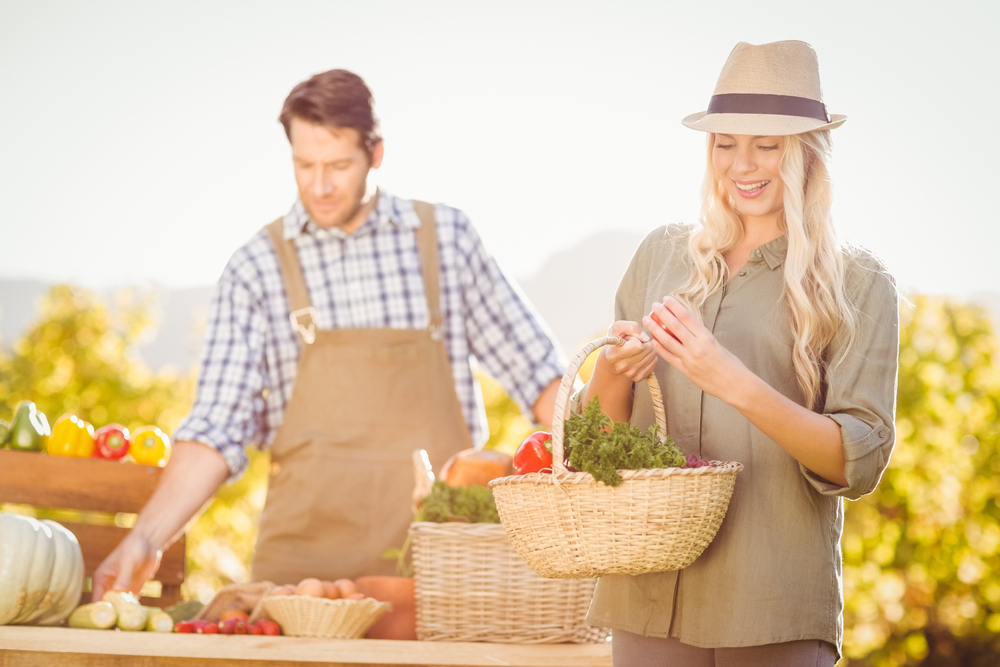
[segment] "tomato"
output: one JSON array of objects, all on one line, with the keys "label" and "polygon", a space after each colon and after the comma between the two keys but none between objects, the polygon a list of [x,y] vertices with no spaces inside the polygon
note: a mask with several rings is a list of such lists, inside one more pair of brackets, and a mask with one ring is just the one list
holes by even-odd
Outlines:
[{"label": "tomato", "polygon": [[98,458],[116,460],[122,459],[129,451],[129,432],[125,427],[119,424],[109,424],[95,431],[94,436],[96,447],[93,455]]},{"label": "tomato", "polygon": [[248,621],[249,615],[244,611],[237,609],[227,609],[221,613],[220,618],[221,621],[225,621],[231,619],[239,619],[245,622]]},{"label": "tomato", "polygon": [[551,471],[553,461],[552,450],[552,437],[551,433],[541,431],[530,434],[519,446],[514,457],[514,467],[517,474],[521,475],[533,472]]}]

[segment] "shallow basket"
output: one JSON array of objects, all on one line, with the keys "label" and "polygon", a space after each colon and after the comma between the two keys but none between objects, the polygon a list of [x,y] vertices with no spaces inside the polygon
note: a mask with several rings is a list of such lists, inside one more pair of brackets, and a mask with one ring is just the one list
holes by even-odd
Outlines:
[{"label": "shallow basket", "polygon": [[[713,461],[714,466],[698,468],[675,468],[619,471],[624,482],[613,488],[595,480],[589,473],[567,471],[563,462],[563,417],[568,396],[579,367],[591,352],[607,344],[623,345],[623,339],[610,336],[590,342],[573,359],[557,394],[553,424],[553,472],[504,477],[490,482],[502,523],[514,548],[536,574],[545,577],[572,579],[598,577],[610,574],[638,574],[681,569],[691,564],[714,538],[725,515],[738,472],[744,467],[740,463]],[[661,438],[667,437],[662,397],[654,374],[647,379]]]},{"label": "shallow basket", "polygon": [[409,529],[415,574],[416,628],[419,640],[512,643],[593,643],[606,641],[609,631],[587,625],[585,618],[596,586],[596,580],[558,580],[541,578],[530,569],[512,547],[501,524],[414,522]]},{"label": "shallow basket", "polygon": [[294,595],[266,597],[261,602],[263,614],[278,623],[285,635],[347,639],[362,637],[373,624],[391,608],[391,604],[370,598],[359,600],[331,599]]}]

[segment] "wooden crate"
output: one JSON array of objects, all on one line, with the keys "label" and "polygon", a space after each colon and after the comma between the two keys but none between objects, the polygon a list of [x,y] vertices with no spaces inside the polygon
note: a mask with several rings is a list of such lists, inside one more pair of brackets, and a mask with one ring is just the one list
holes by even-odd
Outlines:
[{"label": "wooden crate", "polygon": [[[44,453],[0,450],[0,503],[26,504],[37,508],[108,513],[138,513],[155,490],[162,472],[162,468],[105,460],[50,456]],[[126,535],[129,529],[113,525],[58,521],[73,532],[80,544],[83,555],[86,577],[90,577],[98,566]],[[143,597],[142,603],[150,606],[167,607],[180,601],[180,586],[185,576],[185,540],[182,535],[163,555],[156,577],[162,588],[160,597]],[[85,601],[89,601],[89,593],[84,593]]]}]

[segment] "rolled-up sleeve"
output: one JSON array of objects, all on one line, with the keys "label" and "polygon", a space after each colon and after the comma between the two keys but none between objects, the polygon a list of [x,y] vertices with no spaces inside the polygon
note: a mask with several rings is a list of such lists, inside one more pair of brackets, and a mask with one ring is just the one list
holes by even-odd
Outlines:
[{"label": "rolled-up sleeve", "polygon": [[230,469],[230,481],[240,477],[248,462],[244,447],[250,442],[263,442],[265,404],[261,393],[266,381],[264,370],[264,332],[268,327],[257,301],[244,284],[232,275],[224,275],[214,291],[204,338],[196,398],[191,410],[175,431],[174,439],[202,442],[218,451]]},{"label": "rolled-up sleeve", "polygon": [[898,294],[894,283],[879,262],[867,254],[859,254],[849,263],[845,282],[848,294],[856,308],[857,328],[853,343],[842,360],[843,342],[832,345],[831,365],[827,375],[827,390],[823,413],[840,425],[845,457],[845,475],[848,485],[844,487],[831,483],[800,466],[809,483],[821,493],[856,499],[874,491],[889,460],[895,441],[895,413],[899,341]]}]

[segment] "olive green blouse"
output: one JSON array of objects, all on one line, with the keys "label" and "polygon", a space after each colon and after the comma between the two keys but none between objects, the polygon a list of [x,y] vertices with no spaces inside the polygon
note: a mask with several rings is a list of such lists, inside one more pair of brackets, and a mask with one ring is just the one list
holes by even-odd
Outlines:
[{"label": "olive green blouse", "polygon": [[[827,370],[825,392],[816,409],[841,425],[848,486],[843,488],[811,473],[728,404],[706,394],[661,358],[655,372],[664,395],[668,432],[684,453],[710,460],[734,460],[742,463],[728,511],[716,538],[693,564],[683,570],[634,576],[616,575],[600,579],[588,619],[593,624],[656,637],[674,637],[698,647],[737,647],[811,639],[825,640],[840,649],[843,633],[842,557],[840,543],[844,519],[843,497],[855,499],[874,490],[893,448],[898,345],[898,297],[893,281],[874,257],[860,249],[845,251],[847,293],[858,312],[857,336],[845,359]],[[749,262],[731,278],[725,289],[712,295],[702,307],[703,321],[719,342],[772,387],[799,404],[805,404],[793,373],[789,313],[782,296],[787,237],[782,236],[752,251]],[[653,231],[640,245],[616,292],[615,319],[640,322],[652,303],[675,291],[690,274],[687,243],[692,227],[674,225]],[[647,384],[636,385],[631,423],[644,428],[654,422]],[[837,360],[843,342],[833,343],[830,358]]]}]

